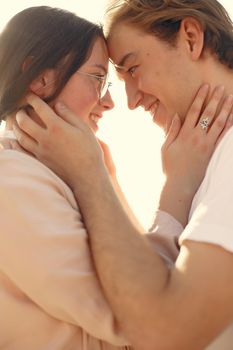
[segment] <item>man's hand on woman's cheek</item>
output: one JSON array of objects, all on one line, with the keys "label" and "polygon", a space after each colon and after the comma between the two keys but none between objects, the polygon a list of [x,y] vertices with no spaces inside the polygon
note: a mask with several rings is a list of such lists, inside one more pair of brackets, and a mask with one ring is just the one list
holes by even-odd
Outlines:
[{"label": "man's hand on woman's cheek", "polygon": [[16,117],[17,122],[14,126],[14,132],[21,147],[32,154],[55,172],[72,188],[78,177],[79,178],[87,176],[90,171],[93,172],[99,167],[103,167],[103,157],[101,149],[95,136],[91,129],[76,115],[69,110],[64,104],[58,102],[55,106],[55,111],[37,96],[31,94],[27,96],[27,103],[32,107],[43,123],[45,127],[39,125],[23,110],[18,111]]}]

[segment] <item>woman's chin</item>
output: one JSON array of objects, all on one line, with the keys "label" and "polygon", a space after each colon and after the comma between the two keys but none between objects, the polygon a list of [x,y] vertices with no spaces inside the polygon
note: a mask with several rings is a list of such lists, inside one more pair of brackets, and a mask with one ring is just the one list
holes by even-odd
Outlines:
[{"label": "woman's chin", "polygon": [[94,134],[96,134],[97,133],[99,129],[97,125],[96,126],[92,126],[90,127]]},{"label": "woman's chin", "polygon": [[99,125],[98,127],[97,123],[95,123],[95,122],[91,120],[89,124],[89,126],[92,130],[94,133],[95,135],[99,129]]}]

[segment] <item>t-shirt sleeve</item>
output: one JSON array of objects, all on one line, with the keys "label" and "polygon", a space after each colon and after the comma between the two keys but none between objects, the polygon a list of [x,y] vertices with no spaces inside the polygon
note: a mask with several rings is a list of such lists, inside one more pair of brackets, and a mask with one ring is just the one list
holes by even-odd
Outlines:
[{"label": "t-shirt sleeve", "polygon": [[34,303],[51,316],[57,319],[80,327],[93,336],[116,345],[128,344],[123,335],[116,325],[112,312],[104,296],[93,266],[88,241],[88,237],[79,211],[71,201],[72,193],[66,185],[51,171],[35,159],[19,152],[13,151],[2,151],[0,155],[0,221],[1,225],[0,236],[0,263],[1,269],[18,288]]},{"label": "t-shirt sleeve", "polygon": [[207,172],[206,177],[199,191],[200,191],[199,195],[201,199],[193,212],[189,223],[186,227],[180,238],[179,243],[181,244],[186,240],[190,240],[208,243],[218,245],[227,250],[233,252],[233,212],[232,208],[233,190],[233,157],[232,153],[233,147],[233,134],[231,129],[219,145],[215,153]]},{"label": "t-shirt sleeve", "polygon": [[165,211],[157,210],[155,214],[155,218],[152,226],[149,231],[147,237],[153,248],[164,260],[168,266],[172,266],[174,263],[179,253],[178,240],[180,235],[183,230],[183,226],[172,216]]}]

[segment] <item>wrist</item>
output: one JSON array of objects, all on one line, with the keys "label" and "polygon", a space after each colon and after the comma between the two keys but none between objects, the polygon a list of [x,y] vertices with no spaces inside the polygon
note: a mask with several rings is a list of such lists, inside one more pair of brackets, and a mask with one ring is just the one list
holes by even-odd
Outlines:
[{"label": "wrist", "polygon": [[87,188],[88,186],[88,192],[93,186],[93,188],[97,186],[97,185],[102,186],[102,185],[105,181],[107,182],[111,182],[111,178],[108,172],[108,171],[103,163],[99,163],[99,164],[96,163],[84,169],[80,170],[80,172],[78,172],[77,176],[73,178],[74,189],[79,188]]},{"label": "wrist", "polygon": [[99,182],[104,178],[108,178],[109,180],[109,175],[107,170],[105,166],[102,162],[94,162],[92,163],[87,165],[80,168],[74,173],[70,174],[70,179],[69,184],[70,184],[73,191],[77,190],[86,189],[86,188],[90,190],[90,188]]},{"label": "wrist", "polygon": [[164,211],[170,214],[184,226],[187,224],[189,212],[191,205],[193,197],[193,193],[187,188],[183,187],[174,180],[166,179],[160,196],[159,205],[159,209]]},{"label": "wrist", "polygon": [[166,177],[163,188],[172,193],[173,193],[183,199],[186,200],[192,199],[196,191],[196,187],[193,186],[192,183],[185,181],[185,176],[175,176],[171,177]]}]

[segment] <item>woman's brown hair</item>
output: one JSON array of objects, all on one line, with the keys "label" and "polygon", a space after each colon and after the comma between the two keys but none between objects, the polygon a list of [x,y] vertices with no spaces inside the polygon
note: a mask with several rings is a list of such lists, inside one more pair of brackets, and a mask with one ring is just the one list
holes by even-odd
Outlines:
[{"label": "woman's brown hair", "polygon": [[123,22],[133,25],[148,33],[153,33],[156,37],[169,43],[175,45],[181,22],[184,18],[190,16],[199,21],[203,29],[205,38],[204,47],[209,49],[218,56],[219,61],[228,67],[233,69],[233,24],[225,8],[216,0],[113,0],[110,5],[106,13],[106,27],[105,31],[107,38],[116,24]]},{"label": "woman's brown hair", "polygon": [[[68,80],[81,65],[87,60],[93,45],[97,37],[103,37],[103,32],[101,27],[84,19],[79,17],[72,13],[61,9],[44,6],[27,8],[14,16],[8,23],[0,36],[0,119],[4,118],[18,108],[19,103],[26,93],[31,82],[42,72],[46,69],[53,68],[58,68],[58,79],[55,93],[48,99],[51,100],[57,96]],[[30,64],[27,64],[27,69],[22,69],[23,65],[30,58]]]}]

